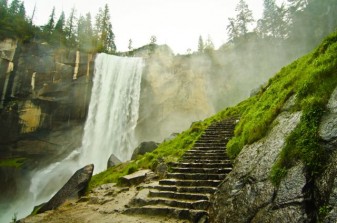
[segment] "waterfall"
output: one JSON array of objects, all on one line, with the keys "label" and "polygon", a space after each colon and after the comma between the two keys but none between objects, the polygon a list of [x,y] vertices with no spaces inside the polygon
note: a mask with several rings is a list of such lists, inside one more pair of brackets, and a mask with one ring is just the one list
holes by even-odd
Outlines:
[{"label": "waterfall", "polygon": [[108,159],[112,153],[122,161],[130,159],[134,148],[137,144],[134,131],[136,127],[138,118],[141,78],[143,66],[143,60],[140,58],[132,58],[120,57],[104,54],[98,54],[95,61],[95,68],[92,92],[87,119],[85,125],[82,146],[69,154],[67,158],[58,162],[52,163],[44,169],[39,170],[32,175],[30,187],[21,198],[13,202],[6,212],[6,216],[0,216],[0,222],[4,221],[9,222],[14,213],[17,213],[19,218],[24,217],[31,213],[33,207],[49,200],[68,180],[78,169],[88,164],[93,163],[95,167],[94,173],[100,172],[106,169]]},{"label": "waterfall", "polygon": [[105,169],[107,164],[107,160],[112,153],[122,161],[129,160],[136,145],[134,130],[137,125],[139,106],[141,75],[143,66],[143,62],[141,58],[129,58],[113,56],[105,54],[99,54],[95,61],[95,73],[91,98],[87,120],[85,125],[84,134],[82,141],[81,163],[85,164],[94,163],[95,167],[95,173],[99,172]]}]

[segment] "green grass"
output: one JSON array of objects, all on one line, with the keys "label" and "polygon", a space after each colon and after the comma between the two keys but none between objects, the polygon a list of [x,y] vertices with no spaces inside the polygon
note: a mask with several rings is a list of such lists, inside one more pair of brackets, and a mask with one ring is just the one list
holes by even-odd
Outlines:
[{"label": "green grass", "polygon": [[23,165],[26,160],[26,158],[10,158],[12,159],[8,159],[0,160],[0,167],[10,167],[19,168]]}]

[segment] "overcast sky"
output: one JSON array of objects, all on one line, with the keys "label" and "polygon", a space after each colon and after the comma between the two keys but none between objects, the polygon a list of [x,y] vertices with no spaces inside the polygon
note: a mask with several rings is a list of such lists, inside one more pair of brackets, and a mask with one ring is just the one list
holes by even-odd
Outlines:
[{"label": "overcast sky", "polygon": [[[93,18],[98,11],[98,9],[108,3],[110,11],[113,30],[118,51],[127,51],[129,39],[132,39],[134,49],[150,42],[150,37],[154,34],[157,38],[157,44],[167,44],[172,48],[175,53],[186,53],[188,48],[192,49],[193,51],[197,49],[199,35],[201,35],[205,41],[210,36],[216,48],[227,41],[226,29],[228,18],[235,16],[235,7],[239,0],[23,0],[26,8],[27,16],[31,14],[36,3],[36,9],[34,23],[41,26],[46,23],[54,5],[56,9],[56,20],[63,9],[67,18],[71,8],[75,6],[78,16],[90,12]],[[263,0],[245,0],[254,14],[256,20],[261,17]]]}]

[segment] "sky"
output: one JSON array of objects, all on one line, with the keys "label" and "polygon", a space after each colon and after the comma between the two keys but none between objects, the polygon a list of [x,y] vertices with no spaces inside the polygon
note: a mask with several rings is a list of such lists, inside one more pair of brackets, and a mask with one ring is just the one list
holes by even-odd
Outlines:
[{"label": "sky", "polygon": [[[36,8],[33,24],[42,25],[46,24],[54,5],[56,9],[56,21],[63,9],[67,18],[71,9],[75,6],[78,18],[80,14],[84,15],[89,11],[93,19],[100,6],[102,9],[107,2],[110,12],[116,46],[118,51],[127,51],[130,38],[134,49],[149,43],[152,35],[157,36],[157,44],[166,44],[170,46],[174,53],[186,53],[188,49],[196,52],[200,35],[204,41],[210,37],[216,48],[227,42],[227,33],[226,29],[228,22],[228,18],[236,16],[235,7],[240,0],[23,0],[26,10],[27,16],[31,15],[35,4]],[[262,5],[263,0],[245,0],[253,12],[253,15],[256,20],[260,18],[263,10]]]}]

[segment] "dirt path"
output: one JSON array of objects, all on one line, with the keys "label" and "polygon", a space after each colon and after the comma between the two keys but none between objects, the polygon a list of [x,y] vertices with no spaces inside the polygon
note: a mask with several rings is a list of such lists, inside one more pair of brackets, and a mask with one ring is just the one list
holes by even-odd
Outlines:
[{"label": "dirt path", "polygon": [[189,223],[185,220],[174,219],[166,217],[140,215],[136,216],[136,215],[129,216],[121,213],[128,207],[128,205],[131,200],[138,192],[135,187],[127,188],[128,187],[123,188],[117,187],[113,184],[107,184],[93,190],[87,197],[82,198],[78,201],[68,201],[56,210],[50,211],[37,215],[28,217],[19,221],[22,223],[35,223],[39,222],[58,223],[112,223],[167,223]]}]

